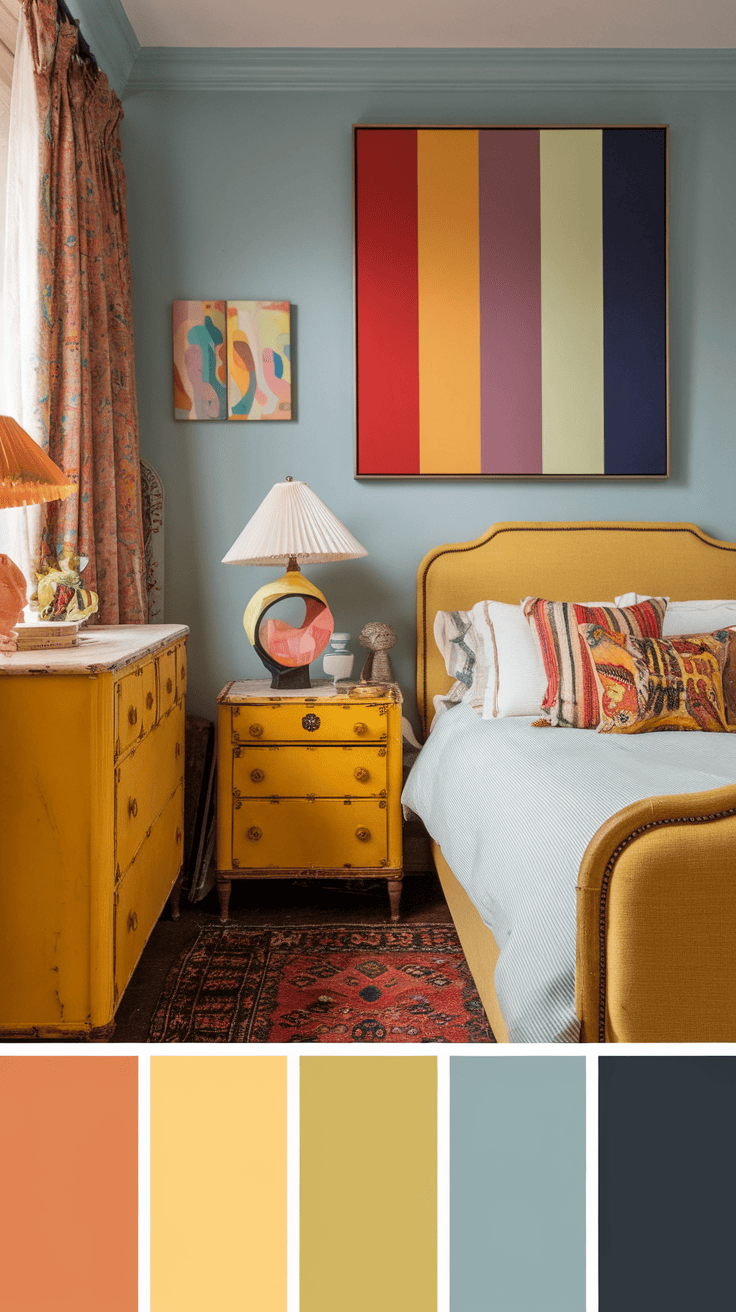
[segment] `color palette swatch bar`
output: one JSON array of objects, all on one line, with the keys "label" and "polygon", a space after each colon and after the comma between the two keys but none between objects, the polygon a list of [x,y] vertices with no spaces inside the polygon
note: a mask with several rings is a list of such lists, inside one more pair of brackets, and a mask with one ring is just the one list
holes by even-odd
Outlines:
[{"label": "color palette swatch bar", "polygon": [[151,1312],[200,1312],[205,1308],[225,1312],[243,1312],[247,1307],[263,1312],[286,1312],[287,1218],[286,1057],[211,1056],[153,1057],[151,1063]]},{"label": "color palette swatch bar", "polygon": [[734,1182],[736,1175],[736,1058],[729,1056],[606,1057],[599,1062],[599,1244],[600,1312],[648,1312],[657,1307],[672,1312],[692,1312],[693,1308],[721,1309],[734,1306],[733,1254],[736,1225]]},{"label": "color palette swatch bar", "polygon": [[133,1057],[90,1056],[0,1056],[0,1305],[15,1312],[136,1312],[138,1305],[138,1161],[137,1060]]},{"label": "color palette swatch bar", "polygon": [[358,476],[663,475],[667,473],[667,249],[665,128],[401,128],[358,126],[355,130],[355,218]]},{"label": "color palette swatch bar", "polygon": [[450,1061],[450,1270],[451,1312],[585,1312],[585,1220],[586,1212],[585,1153],[586,1087],[584,1058],[537,1057],[495,1060],[458,1057]]},{"label": "color palette swatch bar", "polygon": [[348,1057],[305,1057],[300,1061],[301,1149],[301,1312],[407,1312],[437,1312],[437,1065],[434,1057]]}]

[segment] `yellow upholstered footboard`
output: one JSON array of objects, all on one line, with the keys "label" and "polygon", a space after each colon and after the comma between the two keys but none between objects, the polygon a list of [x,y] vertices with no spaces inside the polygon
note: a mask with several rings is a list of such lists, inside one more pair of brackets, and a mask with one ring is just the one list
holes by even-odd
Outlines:
[{"label": "yellow upholstered footboard", "polygon": [[736,784],[711,791],[649,799],[620,810],[593,837],[583,858],[578,885],[577,1004],[584,1042],[736,1042]]}]

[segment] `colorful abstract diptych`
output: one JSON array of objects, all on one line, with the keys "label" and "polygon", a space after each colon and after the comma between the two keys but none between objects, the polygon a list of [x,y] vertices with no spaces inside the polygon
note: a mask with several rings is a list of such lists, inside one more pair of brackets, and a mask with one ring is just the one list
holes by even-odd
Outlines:
[{"label": "colorful abstract diptych", "polygon": [[355,196],[357,477],[666,476],[668,469],[667,340],[667,128],[382,128],[355,127]]},{"label": "colorful abstract diptych", "polygon": [[282,301],[175,301],[173,308],[173,354],[174,418],[194,420],[287,420],[292,418],[291,378],[290,303]]}]

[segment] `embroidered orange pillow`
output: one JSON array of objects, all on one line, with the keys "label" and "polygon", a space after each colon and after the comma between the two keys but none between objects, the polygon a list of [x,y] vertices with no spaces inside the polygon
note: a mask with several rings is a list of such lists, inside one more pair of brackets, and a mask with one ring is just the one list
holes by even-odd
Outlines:
[{"label": "embroidered orange pillow", "polygon": [[632,733],[655,731],[697,730],[728,733],[722,675],[728,651],[729,634],[725,631],[668,638],[637,638],[610,631],[597,624],[579,625],[579,633],[591,657],[600,696],[601,716],[599,732]]},{"label": "embroidered orange pillow", "polygon": [[548,682],[542,709],[549,713],[550,723],[555,727],[596,728],[600,720],[599,696],[592,664],[577,629],[582,624],[596,624],[609,630],[639,637],[661,637],[667,602],[666,598],[647,598],[644,602],[628,607],[557,602],[529,596],[521,603],[524,615],[538,638]]}]

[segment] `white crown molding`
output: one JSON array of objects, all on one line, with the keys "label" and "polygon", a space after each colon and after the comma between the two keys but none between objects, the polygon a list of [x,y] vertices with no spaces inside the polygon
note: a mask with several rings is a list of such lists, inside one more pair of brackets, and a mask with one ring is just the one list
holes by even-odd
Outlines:
[{"label": "white crown molding", "polygon": [[[270,89],[352,90],[357,89],[416,90],[565,89],[653,90],[699,88],[733,90],[736,86],[736,50],[637,50],[401,49],[253,49],[141,47],[126,86],[128,96],[136,91]],[[109,5],[118,5],[120,0],[106,0]]]}]

